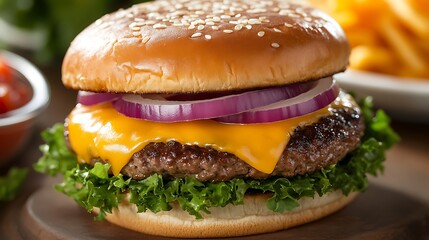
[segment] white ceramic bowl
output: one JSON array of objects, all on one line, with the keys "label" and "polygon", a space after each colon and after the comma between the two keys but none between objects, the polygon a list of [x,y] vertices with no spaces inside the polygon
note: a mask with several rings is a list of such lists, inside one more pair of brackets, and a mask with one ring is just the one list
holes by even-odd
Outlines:
[{"label": "white ceramic bowl", "polygon": [[356,94],[358,98],[366,96],[372,96],[377,107],[382,108],[394,118],[411,122],[420,122],[429,123],[429,79],[419,79],[402,78],[386,75],[366,72],[353,70],[348,70],[344,73],[341,73],[334,76],[340,84],[341,88]]}]

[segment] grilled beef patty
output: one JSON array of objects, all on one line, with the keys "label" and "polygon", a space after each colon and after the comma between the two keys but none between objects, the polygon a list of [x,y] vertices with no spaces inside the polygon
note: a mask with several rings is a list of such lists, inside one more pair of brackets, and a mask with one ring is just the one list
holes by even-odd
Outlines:
[{"label": "grilled beef patty", "polygon": [[[315,124],[296,128],[274,170],[271,174],[262,173],[249,165],[232,154],[225,152],[221,152],[209,147],[205,148],[194,145],[184,145],[174,141],[163,143],[150,143],[141,150],[135,153],[126,166],[122,169],[121,173],[134,179],[142,179],[156,173],[169,177],[179,178],[189,176],[193,177],[201,181],[209,181],[216,182],[229,180],[235,178],[247,178],[262,179],[272,176],[282,176],[289,177],[313,172],[339,161],[349,152],[357,147],[364,132],[363,118],[358,109],[346,108],[344,109],[334,109],[333,114],[322,118]],[[94,159],[95,162],[101,159]]]}]

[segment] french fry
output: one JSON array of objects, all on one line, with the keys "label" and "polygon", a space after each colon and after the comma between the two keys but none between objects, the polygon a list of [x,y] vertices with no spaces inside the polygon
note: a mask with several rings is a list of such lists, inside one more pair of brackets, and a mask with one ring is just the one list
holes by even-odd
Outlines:
[{"label": "french fry", "polygon": [[383,35],[388,43],[392,46],[392,50],[397,53],[401,60],[403,65],[406,68],[412,69],[416,73],[424,72],[428,66],[425,62],[423,58],[419,56],[418,50],[414,48],[415,44],[404,34],[400,30],[391,19],[386,18],[381,21],[380,26],[380,30]]},{"label": "french fry", "polygon": [[354,47],[364,45],[368,45],[372,46],[376,45],[380,45],[380,41],[379,37],[375,34],[373,30],[369,29],[355,29],[357,30],[350,31],[347,35],[349,41],[351,45],[351,47]]},{"label": "french fry", "polygon": [[429,0],[312,0],[309,1],[327,12],[337,20],[343,28],[347,35],[352,48],[350,60],[350,67],[356,69],[395,75],[399,76],[420,78],[429,80]]},{"label": "french fry", "polygon": [[364,69],[370,71],[383,72],[392,74],[396,73],[392,70],[394,66],[398,66],[397,62],[395,62],[395,57],[393,53],[389,49],[376,46],[366,45],[361,45],[353,48],[351,53],[350,60],[350,67],[357,69]]},{"label": "french fry", "polygon": [[422,53],[423,56],[426,57],[426,62],[429,62],[429,44],[428,39],[418,39],[415,43],[417,46],[417,48],[421,49]]},{"label": "french fry", "polygon": [[410,29],[417,35],[423,38],[429,38],[429,17],[423,15],[411,6],[409,0],[386,0],[395,15]]}]

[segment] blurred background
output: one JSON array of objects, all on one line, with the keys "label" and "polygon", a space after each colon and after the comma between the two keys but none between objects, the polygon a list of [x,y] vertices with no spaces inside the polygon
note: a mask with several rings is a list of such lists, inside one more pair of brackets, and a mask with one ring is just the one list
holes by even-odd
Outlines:
[{"label": "blurred background", "polygon": [[136,3],[144,2],[144,0],[65,0],[59,1],[55,0],[0,0],[0,48],[27,50],[35,62],[42,65],[46,65],[56,61],[61,61],[64,54],[73,38],[88,25],[105,14],[112,12],[120,8],[126,8]]}]

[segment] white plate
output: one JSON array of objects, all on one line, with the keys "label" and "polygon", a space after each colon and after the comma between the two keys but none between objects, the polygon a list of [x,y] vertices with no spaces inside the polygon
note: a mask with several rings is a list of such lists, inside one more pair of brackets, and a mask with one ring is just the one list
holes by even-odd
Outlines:
[{"label": "white plate", "polygon": [[425,80],[420,80],[404,78],[353,70],[348,70],[344,73],[341,73],[334,76],[338,81],[343,89],[355,93],[358,98],[365,96],[372,96],[376,107],[382,108],[395,119],[405,120],[415,122],[424,122],[429,123],[429,79]]}]

